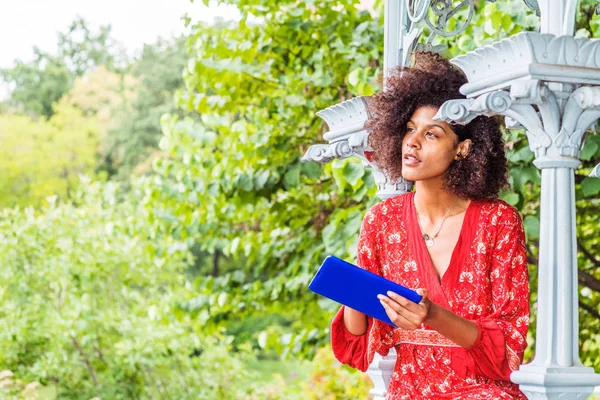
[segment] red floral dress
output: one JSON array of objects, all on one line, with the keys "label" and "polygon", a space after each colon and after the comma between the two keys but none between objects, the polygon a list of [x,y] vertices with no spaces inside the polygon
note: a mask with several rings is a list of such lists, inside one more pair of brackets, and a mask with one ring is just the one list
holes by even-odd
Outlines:
[{"label": "red floral dress", "polygon": [[524,233],[520,216],[514,208],[502,201],[471,201],[466,212],[460,234],[448,268],[440,280],[437,275],[417,224],[413,192],[386,200],[372,207],[364,217],[358,244],[358,263],[361,267],[410,288],[427,288],[431,301],[463,317],[476,322],[479,330],[477,341],[468,350],[461,347],[425,325],[414,331],[403,330],[369,318],[367,334],[355,336],[348,332],[343,323],[343,306],[332,321],[331,337],[334,354],[339,361],[365,372],[376,352],[385,356],[393,346],[397,353],[397,359],[387,393],[387,399],[525,399],[517,385],[509,381],[510,375],[522,362],[529,319],[529,290]]}]

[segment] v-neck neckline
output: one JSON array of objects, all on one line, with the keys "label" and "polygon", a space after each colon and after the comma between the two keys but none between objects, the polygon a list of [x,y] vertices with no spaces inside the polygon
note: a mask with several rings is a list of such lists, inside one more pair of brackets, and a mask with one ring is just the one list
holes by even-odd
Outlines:
[{"label": "v-neck neckline", "polygon": [[448,266],[441,276],[438,275],[428,250],[422,236],[417,220],[416,208],[414,204],[414,198],[415,192],[411,192],[408,204],[410,220],[413,222],[408,230],[411,245],[415,259],[420,266],[421,275],[429,292],[436,297],[441,296],[447,302],[443,289],[448,285],[451,277],[456,275],[456,269],[459,265],[459,259],[464,258],[463,255],[468,253],[472,239],[474,229],[469,229],[473,223],[472,219],[472,215],[479,207],[476,206],[476,201],[472,200],[469,204],[462,222],[459,236],[452,252]]}]

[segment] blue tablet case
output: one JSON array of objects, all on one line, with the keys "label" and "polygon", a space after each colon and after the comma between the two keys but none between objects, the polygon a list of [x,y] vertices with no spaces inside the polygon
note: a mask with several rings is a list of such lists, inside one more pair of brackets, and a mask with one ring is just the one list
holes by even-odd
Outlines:
[{"label": "blue tablet case", "polygon": [[309,289],[314,292],[386,323],[395,327],[387,315],[377,296],[379,294],[387,295],[387,291],[392,291],[416,303],[420,302],[422,297],[414,291],[333,256],[328,256],[319,269],[309,285]]}]

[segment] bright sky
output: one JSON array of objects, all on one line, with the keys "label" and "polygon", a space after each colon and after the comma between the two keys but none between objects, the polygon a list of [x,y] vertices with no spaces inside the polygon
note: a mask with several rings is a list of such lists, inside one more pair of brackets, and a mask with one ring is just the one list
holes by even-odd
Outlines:
[{"label": "bright sky", "polygon": [[200,0],[195,0],[193,4],[188,0],[6,0],[0,0],[0,68],[10,68],[16,59],[27,61],[32,59],[34,45],[45,51],[54,52],[57,44],[57,32],[66,30],[69,24],[80,14],[95,32],[100,25],[111,24],[113,38],[123,43],[125,48],[130,52],[140,50],[144,43],[154,42],[159,36],[168,37],[185,31],[184,22],[179,18],[187,12],[193,21],[204,20],[208,21],[218,16],[230,19],[236,16],[235,7],[216,6],[213,2],[207,9]]}]

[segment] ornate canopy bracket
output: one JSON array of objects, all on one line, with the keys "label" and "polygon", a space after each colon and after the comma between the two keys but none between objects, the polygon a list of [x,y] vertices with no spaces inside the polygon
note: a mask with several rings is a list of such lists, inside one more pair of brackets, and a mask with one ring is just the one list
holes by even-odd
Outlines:
[{"label": "ornate canopy bracket", "polygon": [[374,177],[378,187],[378,197],[386,198],[410,191],[413,183],[401,180],[395,182],[391,181],[385,172],[378,168],[373,159],[373,151],[368,145],[368,133],[365,127],[370,115],[368,108],[368,97],[356,97],[318,112],[317,115],[325,121],[330,129],[324,136],[325,140],[329,141],[329,144],[319,144],[311,146],[303,157],[301,161],[315,161],[321,163],[327,163],[337,158],[342,159],[354,156],[362,160],[364,167],[372,169]]},{"label": "ornate canopy bracket", "polygon": [[368,132],[363,128],[368,120],[367,99],[364,97],[356,97],[318,112],[317,115],[325,121],[330,129],[324,136],[325,140],[329,141],[329,144],[320,144],[311,146],[302,159],[302,161],[314,161],[322,163],[327,163],[336,158],[344,159],[354,155],[360,158],[365,162],[368,163],[366,152],[368,153],[367,144]]},{"label": "ornate canopy bracket", "polygon": [[469,82],[460,89],[469,99],[448,101],[440,109],[435,118],[456,123],[467,123],[480,115],[504,115],[510,127],[525,127],[531,149],[536,155],[536,165],[541,168],[556,166],[579,167],[578,157],[586,131],[600,118],[600,41],[591,39],[575,39],[570,36],[558,36],[528,32],[519,34],[453,59],[452,62],[466,72]]},{"label": "ornate canopy bracket", "polygon": [[590,174],[590,177],[600,178],[600,164],[596,165]]}]

